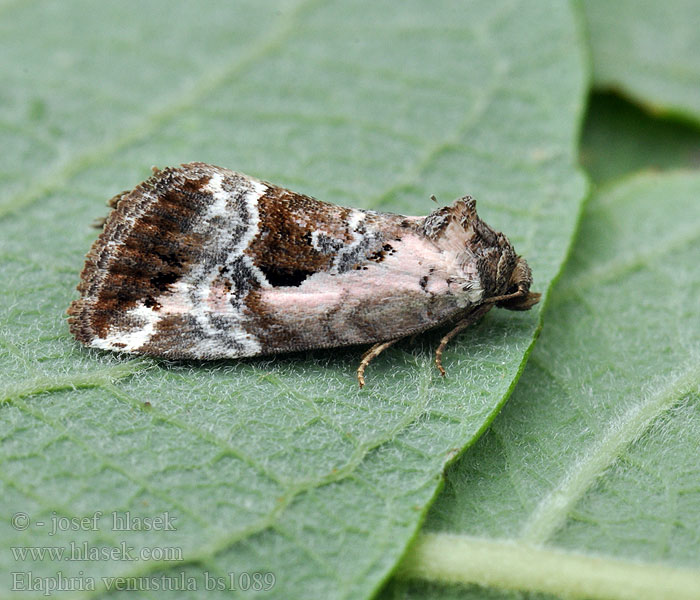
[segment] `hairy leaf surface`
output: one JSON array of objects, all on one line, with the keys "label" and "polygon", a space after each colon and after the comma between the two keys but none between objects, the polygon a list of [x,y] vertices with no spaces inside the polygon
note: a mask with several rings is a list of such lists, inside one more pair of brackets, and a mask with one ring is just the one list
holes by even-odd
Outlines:
[{"label": "hairy leaf surface", "polygon": [[544,330],[513,395],[484,436],[448,471],[447,486],[432,507],[422,534],[406,559],[402,574],[460,586],[397,584],[387,592],[387,597],[447,598],[459,592],[473,598],[509,598],[523,591],[569,598],[697,598],[700,582],[700,463],[700,284],[697,204],[700,193],[700,175],[682,173],[639,176],[602,191],[587,207],[572,258],[552,295]]},{"label": "hairy leaf surface", "polygon": [[[481,217],[508,236],[533,267],[536,289],[546,293],[569,248],[586,184],[575,166],[575,143],[586,75],[575,19],[565,3],[473,3],[373,2],[256,1],[195,3],[38,0],[0,5],[0,59],[4,68],[0,96],[0,142],[4,157],[0,211],[0,365],[2,381],[0,475],[2,596],[11,589],[11,571],[31,571],[35,577],[95,577],[98,597],[115,582],[101,577],[128,576],[140,590],[154,578],[194,578],[198,599],[210,578],[222,578],[226,589],[210,592],[209,598],[234,596],[228,574],[273,573],[276,583],[267,598],[363,598],[371,594],[395,566],[440,484],[443,467],[492,420],[514,382],[538,329],[540,308],[524,314],[495,313],[452,345],[444,356],[448,379],[438,377],[432,358],[439,333],[395,346],[368,369],[366,389],[359,391],[354,373],[362,348],[214,363],[172,363],[87,351],[71,340],[63,313],[73,297],[84,255],[97,234],[89,224],[106,213],[105,200],[148,176],[150,167],[197,160],[232,168],[338,204],[418,214],[431,211],[430,193],[445,203],[468,192],[478,198]],[[131,546],[135,557],[152,548],[179,548],[182,561],[161,553],[159,559],[75,561],[53,557],[17,558],[8,547],[68,547],[71,542],[97,547]],[[148,518],[169,514],[175,530],[123,531],[111,527],[112,511]],[[97,530],[47,532],[52,517],[89,517],[102,512]],[[22,512],[31,519],[28,529],[12,528],[10,515]],[[151,589],[151,597],[172,597]]]}]

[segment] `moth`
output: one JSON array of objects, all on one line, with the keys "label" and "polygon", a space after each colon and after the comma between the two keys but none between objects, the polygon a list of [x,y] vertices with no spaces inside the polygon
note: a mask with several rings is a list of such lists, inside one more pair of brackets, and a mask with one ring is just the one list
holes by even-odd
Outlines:
[{"label": "moth", "polygon": [[372,359],[402,338],[444,325],[453,325],[436,350],[435,363],[443,376],[442,351],[454,336],[496,306],[512,310],[527,310],[539,301],[540,294],[531,292],[532,273],[525,259],[517,255],[508,239],[478,218],[475,201],[468,195],[425,216],[408,216],[336,206],[227,169],[202,163],[188,163],[177,168],[155,169],[150,179],[110,200],[111,211],[87,256],[78,289],[80,296],[68,309],[70,331],[81,344],[100,349],[178,359],[223,359],[361,344],[374,344],[362,357],[356,376],[362,388],[365,369]]}]

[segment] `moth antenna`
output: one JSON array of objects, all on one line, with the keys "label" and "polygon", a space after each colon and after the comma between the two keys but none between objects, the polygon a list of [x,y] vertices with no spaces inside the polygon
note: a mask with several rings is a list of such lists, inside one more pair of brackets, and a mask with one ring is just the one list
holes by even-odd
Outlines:
[{"label": "moth antenna", "polygon": [[366,368],[373,359],[395,343],[401,338],[396,339],[386,342],[378,343],[372,346],[362,357],[361,362],[357,370],[357,377],[360,389],[364,387],[365,383],[364,374]]}]

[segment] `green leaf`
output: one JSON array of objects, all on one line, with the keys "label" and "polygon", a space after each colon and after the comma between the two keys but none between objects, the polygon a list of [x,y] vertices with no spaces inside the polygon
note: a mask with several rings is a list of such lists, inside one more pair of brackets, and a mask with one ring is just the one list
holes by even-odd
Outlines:
[{"label": "green leaf", "polygon": [[659,171],[683,168],[700,168],[700,131],[693,127],[667,119],[655,118],[628,102],[611,94],[593,94],[590,100],[582,134],[580,156],[581,162],[596,183],[604,183],[639,170],[648,169]]},{"label": "green leaf", "polygon": [[[697,213],[700,174],[641,175],[602,192],[588,205],[571,261],[552,295],[543,333],[510,401],[478,443],[448,473],[446,489],[431,508],[423,533],[404,561],[402,577],[422,577],[439,582],[481,583],[492,588],[466,587],[472,598],[511,598],[511,593],[498,593],[495,588],[533,592],[569,598],[697,598],[700,585],[700,465],[697,460],[700,442],[700,250]],[[462,587],[398,583],[391,591],[402,597],[446,598]]]},{"label": "green leaf", "polygon": [[669,113],[700,123],[700,14],[696,0],[672,0],[664,2],[653,0],[583,0],[581,4],[589,34],[595,84],[600,87],[615,89],[633,98],[654,112]]},{"label": "green leaf", "polygon": [[[520,314],[495,313],[455,342],[443,358],[449,377],[441,379],[432,365],[437,334],[398,345],[370,366],[366,390],[358,391],[354,373],[362,349],[356,348],[216,363],[168,363],[87,351],[72,341],[64,319],[85,254],[97,233],[89,224],[106,213],[105,199],[145,178],[150,168],[197,159],[230,167],[336,203],[418,214],[431,210],[431,192],[444,202],[468,192],[478,198],[481,216],[507,234],[533,267],[536,289],[546,293],[567,252],[586,184],[575,168],[575,141],[585,84],[584,64],[574,17],[565,3],[432,3],[428,12],[423,2],[213,2],[205,3],[48,1],[1,5],[0,144],[4,151],[0,230],[2,297],[0,304],[0,371],[2,379],[0,478],[3,597],[12,586],[10,571],[46,578],[96,577],[96,596],[105,593],[104,576],[195,578],[199,599],[207,577],[228,578],[260,571],[273,573],[276,581],[269,598],[361,598],[370,595],[395,566],[440,484],[443,466],[488,425],[510,390],[539,327],[539,309]],[[17,557],[9,547],[65,547],[72,543],[106,547],[161,548],[183,559],[69,561]],[[175,530],[114,531],[111,512],[151,518],[168,513]],[[53,518],[89,517],[102,510],[97,529],[49,532]],[[10,524],[15,512],[31,518],[27,530]]]}]

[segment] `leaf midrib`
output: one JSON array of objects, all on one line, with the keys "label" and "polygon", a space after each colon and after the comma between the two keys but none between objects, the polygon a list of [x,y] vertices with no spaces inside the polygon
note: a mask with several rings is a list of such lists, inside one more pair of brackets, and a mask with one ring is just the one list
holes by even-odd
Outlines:
[{"label": "leaf midrib", "polygon": [[700,571],[650,563],[589,555],[557,549],[543,548],[519,541],[496,540],[442,533],[428,533],[420,536],[395,574],[401,579],[424,578],[432,581],[479,585],[511,590],[546,593],[568,598],[631,600],[697,600],[697,591],[700,587]]}]

